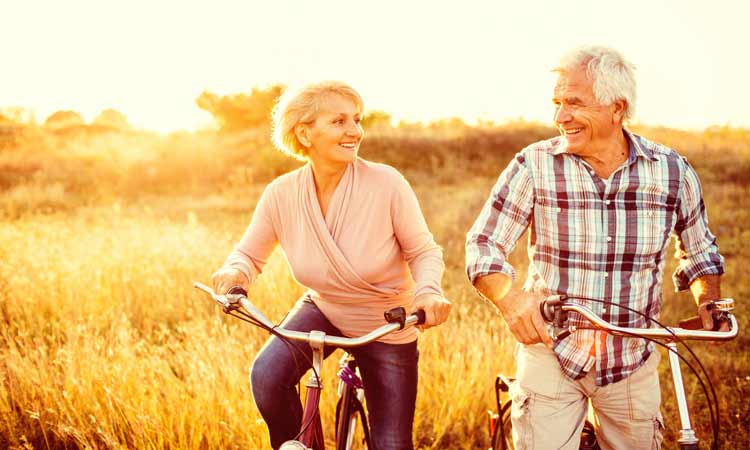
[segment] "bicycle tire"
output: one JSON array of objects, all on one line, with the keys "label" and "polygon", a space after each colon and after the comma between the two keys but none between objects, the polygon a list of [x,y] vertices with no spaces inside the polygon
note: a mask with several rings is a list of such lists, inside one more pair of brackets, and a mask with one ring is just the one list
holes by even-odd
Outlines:
[{"label": "bicycle tire", "polygon": [[363,449],[370,449],[372,448],[368,426],[364,407],[357,397],[355,389],[347,385],[343,388],[336,407],[336,419],[335,423],[336,431],[336,450],[351,450],[354,448],[353,443],[353,437],[349,434],[354,431],[351,426],[351,421],[359,416],[359,423],[361,424],[364,436],[363,442],[364,446]]},{"label": "bicycle tire", "polygon": [[512,438],[512,424],[510,414],[511,403],[507,402],[502,408],[499,415],[498,424],[495,428],[493,438],[492,436],[491,450],[515,450]]}]

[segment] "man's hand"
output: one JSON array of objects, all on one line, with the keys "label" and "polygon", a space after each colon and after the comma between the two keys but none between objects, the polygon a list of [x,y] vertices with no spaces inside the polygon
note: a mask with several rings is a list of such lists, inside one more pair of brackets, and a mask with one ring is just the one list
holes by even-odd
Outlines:
[{"label": "man's hand", "polygon": [[[703,329],[709,331],[713,331],[714,322],[711,310],[707,306],[710,302],[721,298],[720,279],[720,275],[704,275],[692,281],[689,287],[698,305],[698,315],[701,319]],[[725,323],[720,326],[720,331],[726,331],[730,328],[728,323]]]},{"label": "man's hand", "polygon": [[421,330],[427,329],[441,324],[446,321],[452,305],[447,299],[440,295],[432,293],[422,294],[416,297],[412,305],[412,313],[418,310],[423,310],[425,313],[425,323],[417,326]]},{"label": "man's hand", "polygon": [[507,296],[495,303],[516,339],[523,344],[530,345],[542,342],[549,348],[553,348],[553,341],[547,330],[547,325],[542,316],[540,310],[540,304],[545,299],[541,295],[528,293],[525,292],[518,296]]},{"label": "man's hand", "polygon": [[[707,307],[710,302],[703,302],[698,307],[698,315],[701,319],[702,325],[704,330],[709,331],[714,331],[714,322],[713,313],[712,309]],[[724,321],[720,326],[718,331],[729,331],[730,322]]]},{"label": "man's hand", "polygon": [[549,348],[553,348],[553,341],[547,330],[547,326],[542,317],[539,306],[544,299],[541,295],[524,292],[519,295],[508,295],[512,282],[511,277],[501,273],[493,273],[476,279],[474,285],[480,293],[497,307],[516,339],[520,342],[528,345],[542,342]]},{"label": "man's hand", "polygon": [[216,271],[212,276],[212,282],[214,291],[220,295],[226,294],[233,286],[240,286],[247,291],[249,286],[248,278],[238,269],[229,267],[224,267]]}]

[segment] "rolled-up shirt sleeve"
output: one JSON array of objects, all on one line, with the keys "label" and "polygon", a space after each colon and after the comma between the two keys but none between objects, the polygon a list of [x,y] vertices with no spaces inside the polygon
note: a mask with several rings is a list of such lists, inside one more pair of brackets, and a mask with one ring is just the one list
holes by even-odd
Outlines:
[{"label": "rolled-up shirt sleeve", "polygon": [[466,273],[472,284],[480,277],[495,273],[503,273],[515,279],[515,270],[507,261],[508,255],[512,252],[521,236],[529,225],[533,211],[534,197],[533,182],[523,152],[516,155],[507,168],[502,172],[482,210],[466,237]]},{"label": "rolled-up shirt sleeve", "polygon": [[277,245],[278,241],[275,225],[278,220],[273,219],[278,216],[274,196],[273,183],[266,187],[253,213],[252,219],[243,236],[225,261],[223,267],[231,267],[240,270],[248,279],[251,284],[261,272],[266,263],[267,259]]},{"label": "rolled-up shirt sleeve", "polygon": [[697,175],[693,168],[685,161],[686,167],[683,187],[681,191],[677,211],[677,219],[675,224],[676,244],[676,256],[679,260],[679,264],[673,275],[673,279],[676,290],[686,290],[695,279],[705,275],[720,275],[724,273],[724,260],[719,251],[715,236],[711,232],[708,227],[708,220],[700,183]]}]

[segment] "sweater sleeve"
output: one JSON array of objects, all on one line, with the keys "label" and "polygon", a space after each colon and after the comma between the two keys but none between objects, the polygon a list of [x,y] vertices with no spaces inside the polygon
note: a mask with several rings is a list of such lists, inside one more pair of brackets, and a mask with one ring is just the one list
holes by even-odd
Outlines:
[{"label": "sweater sleeve", "polygon": [[443,295],[441,284],[444,268],[442,249],[435,242],[433,237],[428,228],[416,196],[410,185],[400,173],[395,178],[395,188],[391,203],[391,215],[394,232],[401,248],[402,253],[409,266],[410,271],[415,283],[415,296],[427,293],[433,293]]},{"label": "sweater sleeve", "polygon": [[238,269],[247,277],[251,285],[261,272],[268,258],[278,243],[277,230],[275,224],[279,222],[273,219],[278,216],[277,203],[274,198],[273,182],[264,191],[255,209],[250,223],[241,239],[224,263],[224,267],[230,267]]}]

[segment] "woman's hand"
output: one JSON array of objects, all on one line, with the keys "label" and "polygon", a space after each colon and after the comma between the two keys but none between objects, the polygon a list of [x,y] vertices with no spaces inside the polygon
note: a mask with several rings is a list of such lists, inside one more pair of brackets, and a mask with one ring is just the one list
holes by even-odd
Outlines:
[{"label": "woman's hand", "polygon": [[247,291],[249,287],[249,283],[247,277],[238,269],[230,267],[223,267],[216,271],[212,276],[213,289],[217,294],[222,295],[227,293],[233,286],[240,286]]},{"label": "woman's hand", "polygon": [[425,323],[416,327],[422,330],[439,325],[446,321],[452,305],[447,299],[440,295],[432,293],[418,295],[414,301],[412,307],[412,313],[418,310],[423,310],[425,313]]}]

